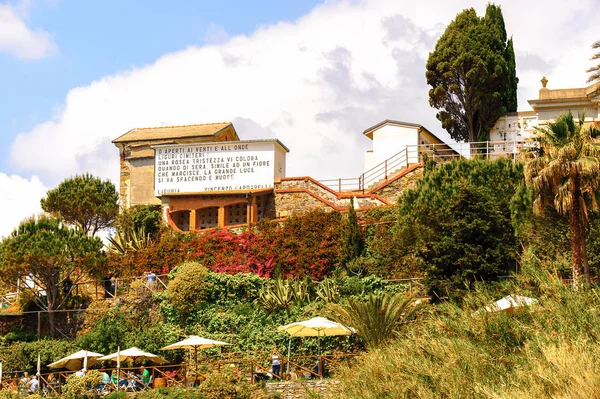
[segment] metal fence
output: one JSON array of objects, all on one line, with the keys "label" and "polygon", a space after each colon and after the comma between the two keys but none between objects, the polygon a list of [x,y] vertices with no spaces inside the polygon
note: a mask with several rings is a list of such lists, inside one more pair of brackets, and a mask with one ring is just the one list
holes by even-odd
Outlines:
[{"label": "metal fence", "polygon": [[470,159],[491,159],[508,158],[516,160],[522,149],[531,146],[531,142],[513,140],[509,141],[488,141],[468,143],[434,144],[407,146],[399,152],[355,178],[343,178],[319,180],[320,183],[337,192],[367,192],[381,184],[385,183],[412,165],[420,164],[427,160],[446,161],[459,158]]}]

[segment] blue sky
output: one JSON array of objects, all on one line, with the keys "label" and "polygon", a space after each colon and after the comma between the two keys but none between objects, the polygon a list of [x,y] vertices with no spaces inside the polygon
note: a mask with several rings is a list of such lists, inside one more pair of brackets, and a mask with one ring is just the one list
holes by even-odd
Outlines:
[{"label": "blue sky", "polygon": [[[448,23],[464,8],[472,7],[482,16],[487,1],[475,0],[268,0],[239,1],[77,0],[0,0],[0,210],[0,238],[10,232],[23,218],[40,212],[39,201],[49,189],[71,175],[88,172],[119,184],[118,151],[110,141],[135,127],[232,121],[241,139],[277,137],[291,150],[287,157],[287,176],[311,176],[317,179],[356,177],[363,171],[364,153],[372,144],[361,132],[386,118],[418,123],[444,139],[445,134],[428,103],[428,89],[424,75],[426,59]],[[592,43],[598,39],[597,16],[588,10],[597,8],[597,0],[580,0],[565,7],[563,0],[496,0],[502,8],[508,34],[513,37],[517,62],[519,110],[530,110],[527,100],[537,98],[542,76],[548,76],[548,88],[584,87]]]},{"label": "blue sky", "polygon": [[319,2],[315,0],[293,0],[273,1],[263,0],[175,1],[153,0],[136,1],[110,0],[96,1],[64,0],[48,2],[38,0],[28,5],[17,2],[9,2],[13,7],[24,6],[28,25],[34,29],[42,29],[50,33],[59,50],[47,58],[24,62],[8,54],[0,54],[0,103],[2,107],[0,114],[0,170],[9,173],[15,172],[8,161],[11,141],[17,133],[30,130],[33,126],[50,118],[57,108],[61,106],[70,88],[87,84],[106,75],[151,63],[163,54],[221,39],[224,32],[228,35],[249,34],[262,25],[272,24],[282,20],[293,20],[309,12]]}]

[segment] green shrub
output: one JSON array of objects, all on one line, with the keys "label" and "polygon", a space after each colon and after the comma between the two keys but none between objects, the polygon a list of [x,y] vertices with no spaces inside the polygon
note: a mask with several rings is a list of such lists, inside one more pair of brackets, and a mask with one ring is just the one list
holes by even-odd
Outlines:
[{"label": "green shrub", "polygon": [[170,305],[183,314],[190,312],[199,303],[206,301],[212,288],[212,284],[207,281],[208,269],[196,262],[187,262],[179,265],[172,273],[173,278],[170,282],[168,286],[166,297]]},{"label": "green shrub", "polygon": [[20,399],[21,397],[20,393],[18,391],[14,391],[5,389],[1,390],[0,391],[0,399]]},{"label": "green shrub", "polygon": [[3,359],[3,367],[5,371],[12,370],[21,370],[34,371],[36,368],[38,355],[39,353],[42,365],[45,365],[55,361],[75,351],[76,348],[72,341],[62,340],[53,340],[45,339],[34,342],[16,342],[0,348],[0,358]]},{"label": "green shrub", "polygon": [[76,374],[72,374],[67,377],[66,382],[62,387],[62,396],[67,399],[94,399],[99,397],[99,396],[96,390],[97,385],[102,381],[102,374],[97,370],[88,370],[84,376],[77,376]]},{"label": "green shrub", "polygon": [[127,333],[133,329],[130,319],[117,308],[113,308],[98,320],[91,332],[78,337],[77,342],[77,346],[96,352],[107,354],[116,351],[118,346],[123,346],[125,339]]}]

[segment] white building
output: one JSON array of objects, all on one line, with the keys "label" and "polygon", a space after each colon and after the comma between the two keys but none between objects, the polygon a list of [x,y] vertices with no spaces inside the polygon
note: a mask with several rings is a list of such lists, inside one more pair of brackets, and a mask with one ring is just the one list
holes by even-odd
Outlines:
[{"label": "white building", "polygon": [[[582,88],[558,89],[547,89],[548,80],[544,77],[541,81],[542,87],[539,92],[539,98],[528,101],[533,110],[510,113],[500,117],[490,132],[490,141],[523,141],[531,137],[536,131],[535,127],[542,127],[559,116],[570,111],[576,118],[585,116],[585,122],[591,123],[600,122],[600,84],[595,84]],[[507,142],[504,146],[511,146]]]}]

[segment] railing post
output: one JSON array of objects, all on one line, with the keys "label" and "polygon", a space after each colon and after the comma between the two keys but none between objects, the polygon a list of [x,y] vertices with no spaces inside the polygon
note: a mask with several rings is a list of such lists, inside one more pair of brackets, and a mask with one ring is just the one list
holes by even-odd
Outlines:
[{"label": "railing post", "polygon": [[362,190],[363,195],[365,190],[364,177],[364,173],[363,173],[360,178],[360,183],[359,181],[360,187],[359,189]]},{"label": "railing post", "polygon": [[488,159],[490,159],[489,156],[489,141],[490,140],[486,141],[486,159],[490,160]]},{"label": "railing post", "polygon": [[408,169],[409,165],[408,148],[408,145],[405,145],[405,150],[404,148],[406,162],[406,166]]},{"label": "railing post", "polygon": [[337,179],[339,180],[338,183],[338,192],[339,192],[343,191],[341,189],[342,184],[341,183],[342,178],[341,180],[341,178]]},{"label": "railing post", "polygon": [[388,176],[387,159],[384,162],[384,172],[385,180],[387,181]]}]

